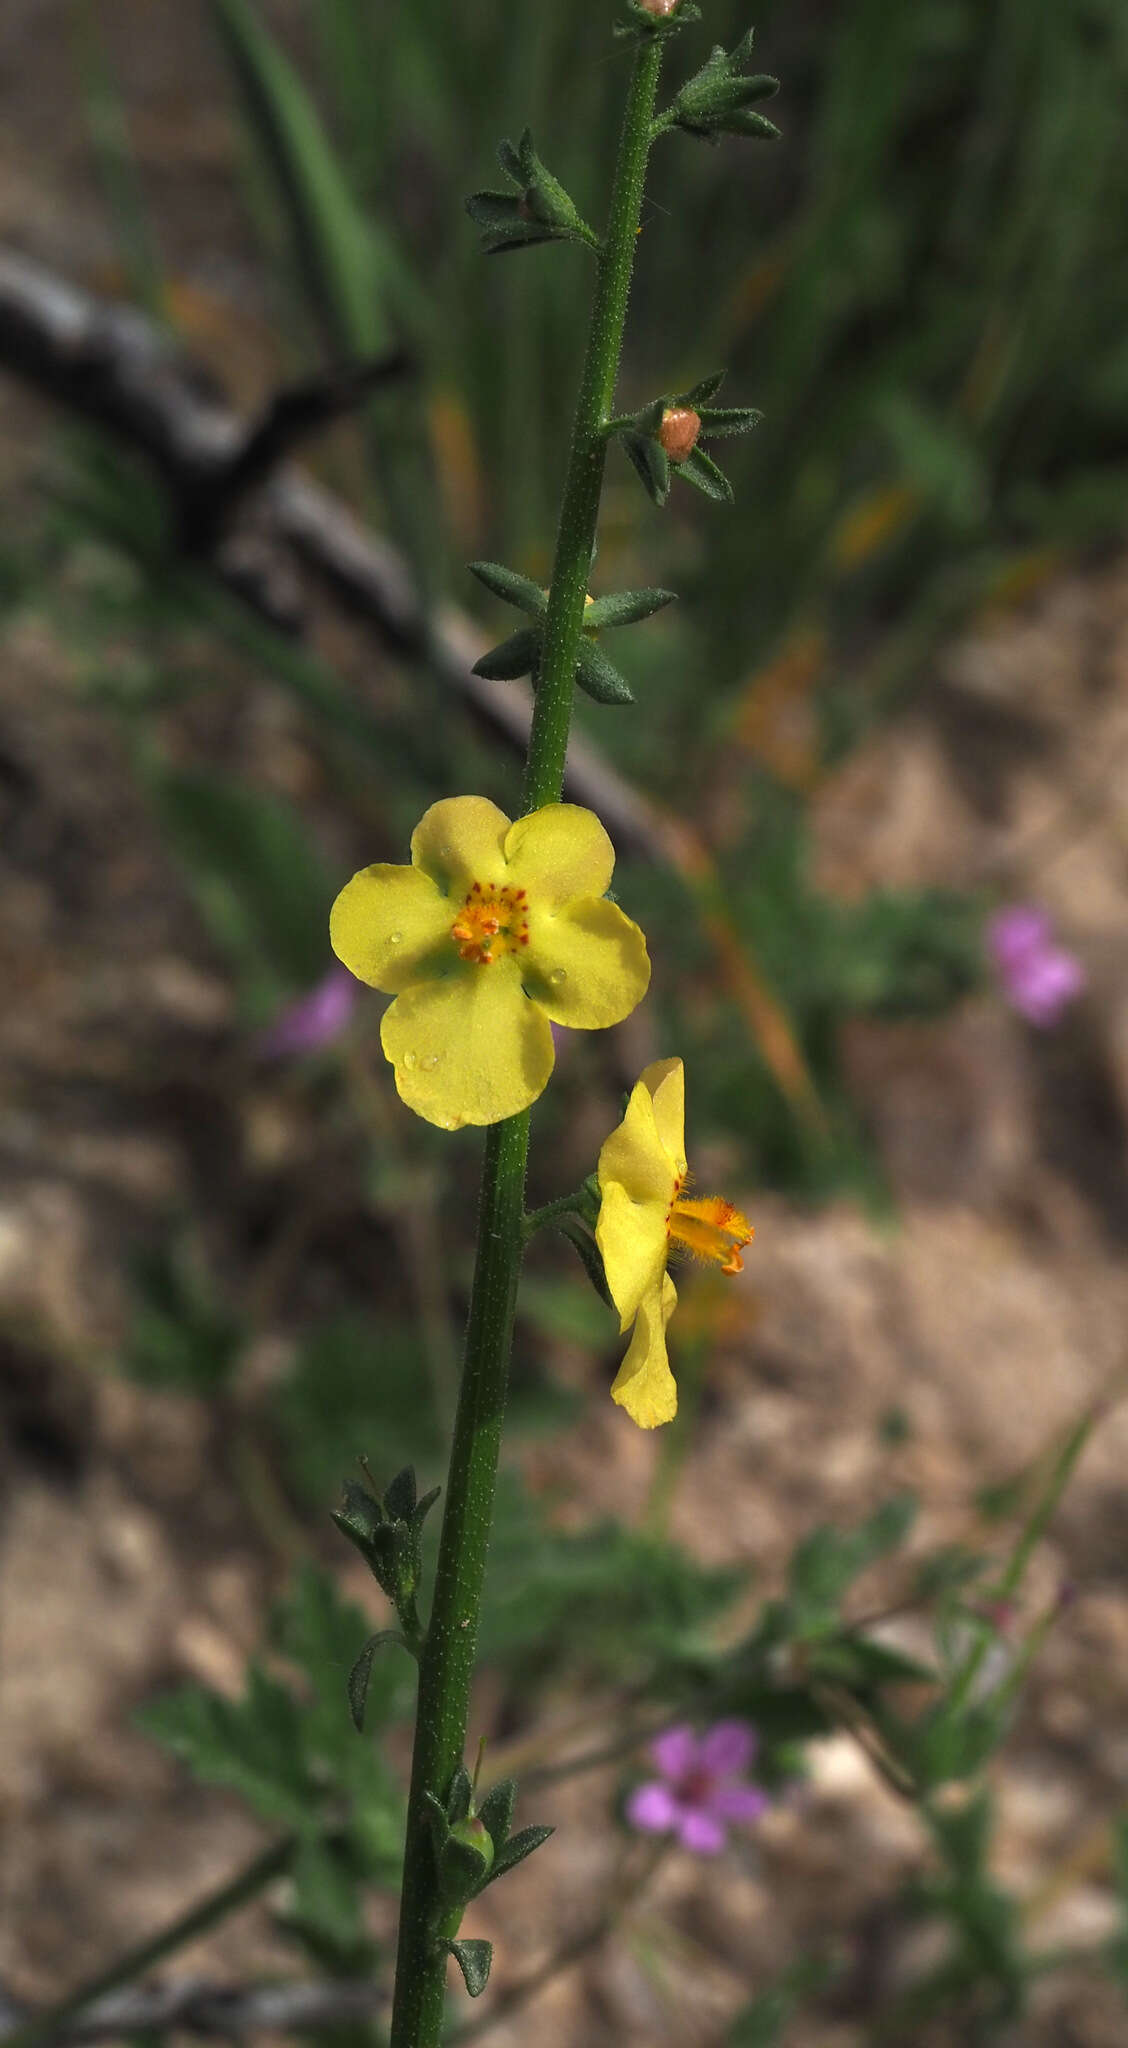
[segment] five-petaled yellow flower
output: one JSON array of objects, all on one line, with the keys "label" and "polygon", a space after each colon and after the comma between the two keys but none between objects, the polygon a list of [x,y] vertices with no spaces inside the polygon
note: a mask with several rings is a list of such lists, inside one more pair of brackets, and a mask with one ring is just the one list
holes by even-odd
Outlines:
[{"label": "five-petaled yellow flower", "polygon": [[741,1249],[751,1241],[754,1232],[744,1216],[722,1197],[691,1199],[683,1194],[688,1178],[684,1147],[684,1071],[681,1059],[658,1061],[647,1067],[631,1094],[623,1120],[602,1145],[598,1165],[601,1204],[596,1233],[609,1289],[621,1318],[621,1331],[635,1324],[630,1345],[612,1387],[612,1396],[640,1427],[651,1428],[673,1419],[678,1395],[667,1357],[665,1332],[678,1296],[666,1268],[672,1247],[679,1247],[732,1275],[742,1269]]},{"label": "five-petaled yellow flower", "polygon": [[524,1109],[542,1093],[555,1063],[551,1023],[583,1029],[605,1028],[626,1018],[646,992],[651,970],[643,933],[607,896],[615,850],[596,815],[571,804],[550,804],[513,823],[485,797],[463,796],[437,802],[424,814],[411,839],[412,866],[380,864],[363,869],[341,890],[331,912],[330,937],[336,955],[356,977],[396,997],[382,1019],[381,1038],[401,1098],[422,1117],[446,1129],[495,1123]]}]

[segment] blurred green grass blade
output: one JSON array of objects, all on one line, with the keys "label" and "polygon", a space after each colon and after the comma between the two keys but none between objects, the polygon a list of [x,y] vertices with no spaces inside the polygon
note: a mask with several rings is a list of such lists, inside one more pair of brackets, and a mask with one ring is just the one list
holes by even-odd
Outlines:
[{"label": "blurred green grass blade", "polygon": [[311,97],[289,61],[246,0],[211,0],[212,15],[242,94],[248,122],[284,210],[309,304],[321,318],[333,351],[367,357],[390,345],[392,305],[403,296],[404,272],[387,238],[361,211],[344,176]]},{"label": "blurred green grass blade", "polygon": [[165,283],[157,245],[131,141],[126,109],[112,69],[100,24],[90,0],[72,0],[71,25],[76,72],[84,106],[87,130],[130,294],[154,319],[163,320],[166,308]]}]

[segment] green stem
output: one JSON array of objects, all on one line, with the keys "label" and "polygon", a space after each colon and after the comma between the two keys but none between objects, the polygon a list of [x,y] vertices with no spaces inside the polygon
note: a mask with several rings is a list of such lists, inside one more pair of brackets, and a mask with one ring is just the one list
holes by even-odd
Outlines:
[{"label": "green stem", "polygon": [[560,799],[563,782],[577,659],[606,457],[606,426],[611,417],[640,215],[652,117],[661,60],[661,39],[656,36],[639,41],[625,108],[604,243],[600,252],[587,349],[576,411],[546,613],[524,791],[526,811]]},{"label": "green stem", "polygon": [[126,1952],[111,1967],[4,2037],[4,2048],[44,2048],[64,2030],[68,2021],[96,2001],[133,1982],[174,1953],[225,1920],[232,1913],[258,1895],[272,1879],[284,1871],[292,1859],[296,1842],[289,1836],[258,1855],[238,1876],[212,1893],[149,1940]]},{"label": "green stem", "polygon": [[441,2036],[447,1957],[435,1944],[439,1932],[434,1865],[425,1794],[443,1798],[463,1757],[482,1592],[490,1533],[520,1258],[529,1112],[489,1128],[486,1138],[477,1257],[467,1331],[461,1389],[455,1423],[432,1610],[421,1664],[405,1855],[391,2048],[433,2048]]},{"label": "green stem", "polygon": [[[390,2048],[437,2048],[442,2031],[448,1957],[436,1944],[442,1925],[425,1795],[443,1799],[463,1758],[505,1401],[517,1284],[524,1243],[524,1193],[529,1127],[528,1111],[488,1129],[485,1146],[477,1254],[430,1623],[421,1662]],[[638,45],[626,105],[563,496],[525,780],[525,810],[558,801],[562,790],[578,648],[603,477],[605,438],[622,342],[661,52],[657,37]]]}]

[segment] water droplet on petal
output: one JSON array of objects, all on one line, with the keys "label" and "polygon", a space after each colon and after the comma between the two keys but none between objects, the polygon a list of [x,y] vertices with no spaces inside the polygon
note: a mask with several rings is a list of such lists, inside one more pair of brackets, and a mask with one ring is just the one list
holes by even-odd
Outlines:
[{"label": "water droplet on petal", "polygon": [[389,933],[389,944],[393,946],[397,946],[401,944],[403,940],[403,935],[402,931],[397,930]]},{"label": "water droplet on petal", "polygon": [[431,1071],[435,1069],[439,1063],[441,1055],[436,1053],[423,1058],[420,1063],[422,1070]]},{"label": "water droplet on petal", "polygon": [[568,978],[566,970],[559,967],[551,971],[549,978],[552,984],[558,986],[562,985]]},{"label": "water droplet on petal", "polygon": [[403,1057],[403,1064],[404,1068],[409,1070],[414,1069],[417,1063],[417,1056],[414,1051],[408,1050]]}]

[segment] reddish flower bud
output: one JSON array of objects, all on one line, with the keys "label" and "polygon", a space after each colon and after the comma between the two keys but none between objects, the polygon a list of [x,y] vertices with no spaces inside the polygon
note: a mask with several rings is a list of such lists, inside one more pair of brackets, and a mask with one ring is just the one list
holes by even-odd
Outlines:
[{"label": "reddish flower bud", "polygon": [[664,19],[670,17],[675,11],[681,0],[639,0],[639,3],[645,12],[657,19]]},{"label": "reddish flower bud", "polygon": [[684,461],[695,447],[701,428],[701,419],[696,411],[688,407],[665,408],[658,433],[658,439],[669,460],[676,465]]}]

